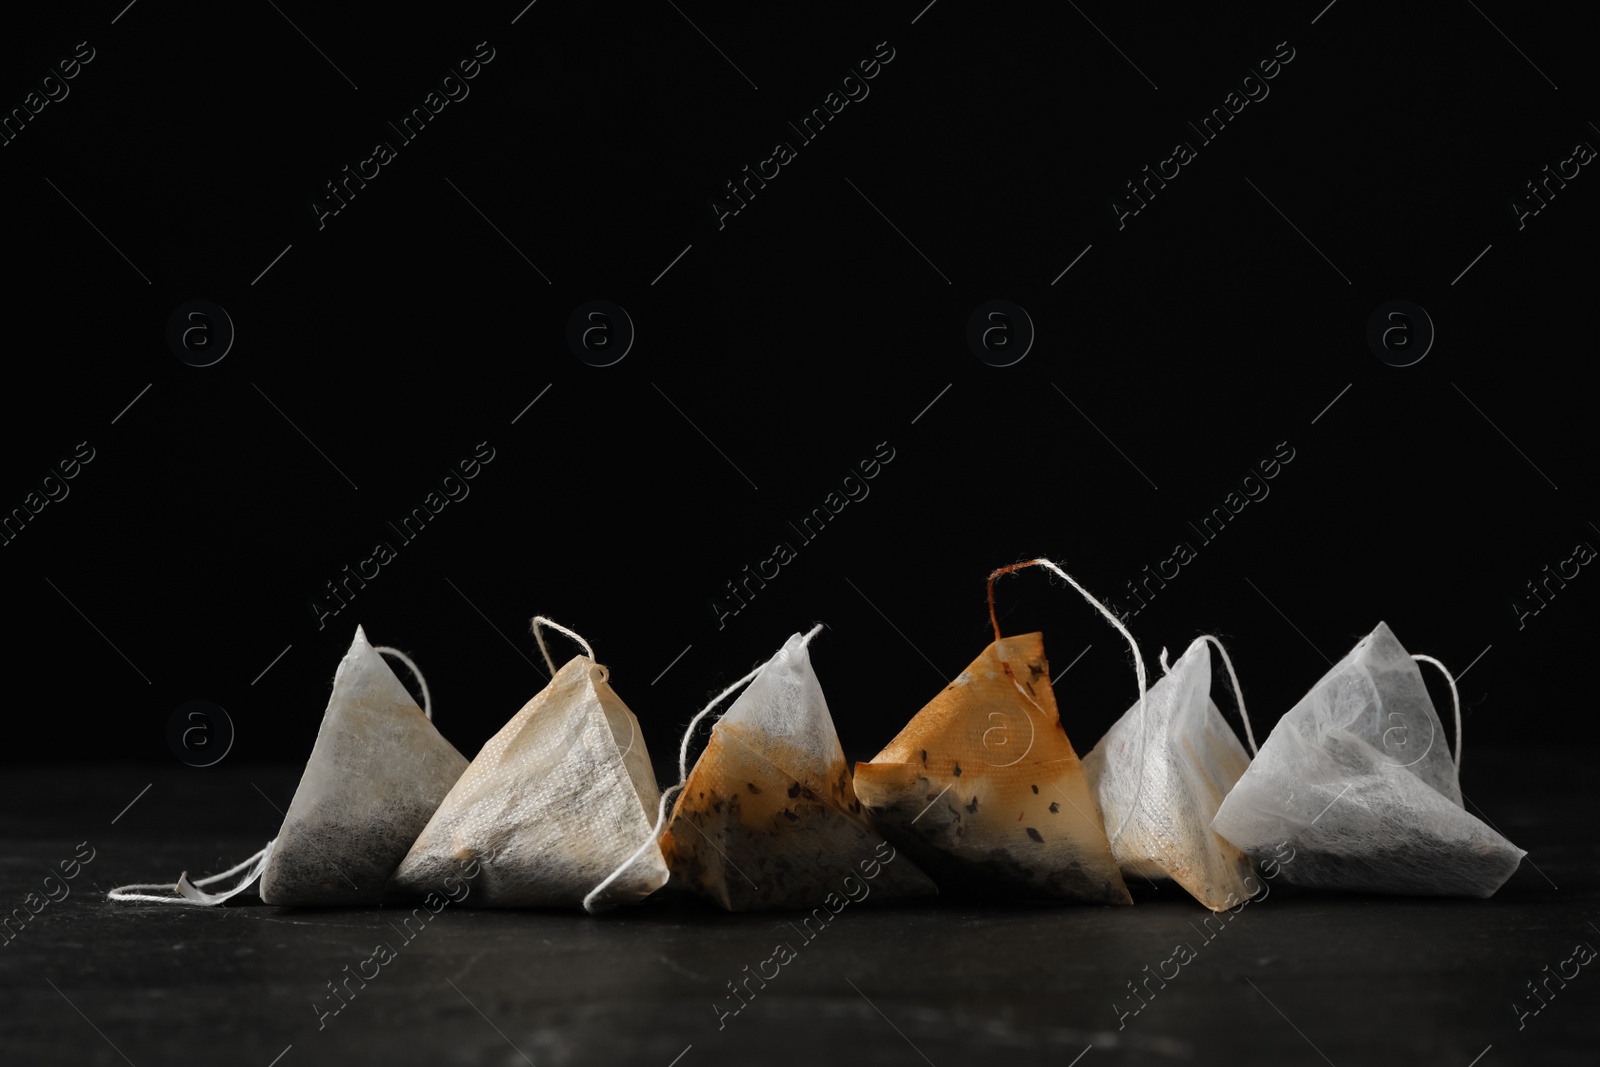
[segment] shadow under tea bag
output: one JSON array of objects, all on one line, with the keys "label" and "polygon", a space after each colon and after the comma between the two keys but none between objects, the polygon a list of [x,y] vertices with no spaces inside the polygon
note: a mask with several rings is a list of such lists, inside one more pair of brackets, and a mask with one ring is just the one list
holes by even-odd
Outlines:
[{"label": "shadow under tea bag", "polygon": [[1415,662],[1433,658],[1410,655],[1382,622],[1282,717],[1248,769],[1224,801],[1212,825],[1217,832],[1262,863],[1277,845],[1286,842],[1294,852],[1281,868],[1287,880],[1305,886],[1387,893],[1489,897],[1511,876],[1526,853],[1463,809],[1458,774],[1461,744],[1459,702],[1456,706],[1456,756],[1452,763],[1441,724]]},{"label": "shadow under tea bag", "polygon": [[436,889],[463,863],[482,860],[470,902],[485,907],[577,906],[625,860],[628,866],[607,883],[602,905],[640,901],[667,881],[668,871],[658,849],[636,849],[651,833],[659,793],[638,721],[608,683],[609,674],[582,637],[540,616],[532,624],[543,649],[542,625],[571,636],[585,651],[557,670],[545,652],[554,677],[480,751],[412,845],[390,884],[396,892],[419,896]]},{"label": "shadow under tea bag", "polygon": [[[929,702],[875,758],[855,765],[855,787],[875,826],[933,875],[943,890],[990,896],[1046,897],[1105,904],[1132,904],[1105,832],[1104,823],[1056,706],[1040,633],[1001,638],[996,621],[996,639],[955,680]],[[1007,568],[990,576],[991,621],[993,617],[993,580]]]},{"label": "shadow under tea bag", "polygon": [[[1213,831],[1210,824],[1225,796],[1249,766],[1250,758],[1210,697],[1212,674],[1207,641],[1222,645],[1213,637],[1198,637],[1146,695],[1147,724],[1140,724],[1138,703],[1124,713],[1083,760],[1083,768],[1107,822],[1124,828],[1110,843],[1123,875],[1172,879],[1213,912],[1234,907],[1261,890],[1260,882],[1247,883],[1254,865],[1242,851]],[[1246,714],[1230,661],[1227,665],[1243,718]],[[1148,725],[1142,759],[1142,792],[1139,730]]]},{"label": "shadow under tea bag", "polygon": [[[371,646],[361,626],[339,665],[312,752],[276,838],[260,853],[229,871],[191,882],[185,873],[175,886],[149,885],[122,887],[109,895],[112,900],[221,904],[259,879],[263,903],[294,906],[329,906],[379,903],[386,883],[414,839],[467,766],[467,760],[441,736],[431,721],[431,699],[416,665],[396,649]],[[388,653],[407,663],[422,685],[427,711],[421,710],[379,654]],[[248,868],[252,868],[228,890],[212,893],[203,889]],[[177,896],[122,892],[139,889],[161,889]]]},{"label": "shadow under tea bag", "polygon": [[807,644],[820,625],[804,636],[795,633],[754,675],[748,687],[713,727],[711,738],[685,782],[661,845],[676,879],[730,911],[816,907],[856,899],[850,881],[886,896],[933,895],[935,885],[905,857],[897,857],[862,813],[828,707],[808,655]]}]

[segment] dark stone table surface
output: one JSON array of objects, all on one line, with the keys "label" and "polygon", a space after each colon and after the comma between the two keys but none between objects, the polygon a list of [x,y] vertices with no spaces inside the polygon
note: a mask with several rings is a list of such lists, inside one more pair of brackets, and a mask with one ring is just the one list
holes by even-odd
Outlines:
[{"label": "dark stone table surface", "polygon": [[[147,1065],[191,1062],[296,1067],[307,1064],[643,1065],[874,1063],[947,1067],[970,1062],[1092,1067],[1111,1063],[1438,1064],[1450,1067],[1595,1063],[1600,967],[1582,967],[1566,982],[1553,978],[1582,942],[1599,946],[1594,770],[1587,752],[1469,752],[1464,782],[1472,809],[1530,853],[1496,897],[1483,901],[1314,893],[1282,884],[1219,924],[1178,888],[1130,879],[1134,908],[852,903],[813,942],[800,939],[787,914],[728,915],[694,900],[662,896],[608,916],[446,907],[410,942],[394,931],[403,909],[290,910],[264,905],[250,892],[217,909],[106,904],[108,886],[222,870],[273,837],[299,768],[69,767],[7,769],[0,792],[0,900],[32,917],[8,928],[0,957],[0,1064]],[[379,941],[395,946],[395,957],[334,1016],[327,986],[370,956]],[[784,940],[796,956],[736,1015],[728,991]],[[1129,985],[1160,968],[1182,942],[1194,955],[1135,1015]],[[35,915],[23,905],[60,863],[92,849],[93,859]],[[1527,984],[1544,982],[1542,1008]]]}]

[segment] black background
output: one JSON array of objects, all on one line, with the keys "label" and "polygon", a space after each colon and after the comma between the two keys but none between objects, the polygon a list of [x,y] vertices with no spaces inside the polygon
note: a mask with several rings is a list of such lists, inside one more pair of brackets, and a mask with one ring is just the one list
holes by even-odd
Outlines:
[{"label": "black background", "polygon": [[[171,761],[165,724],[185,700],[215,701],[238,730],[228,764],[304,760],[353,626],[412,653],[428,675],[442,732],[469,757],[544,681],[526,622],[542,612],[585,634],[643,724],[664,779],[682,726],[707,697],[817,620],[829,625],[812,652],[848,755],[866,759],[989,641],[983,580],[993,566],[1046,554],[1106,598],[1188,540],[1199,554],[1129,622],[1149,662],[1206,631],[1228,639],[1260,734],[1378,620],[1458,671],[1472,747],[1595,742],[1597,727],[1572,679],[1592,649],[1590,567],[1520,625],[1512,599],[1596,531],[1591,404],[1594,178],[1586,167],[1521,231],[1507,201],[1593,129],[1591,48],[1569,13],[1456,4],[1414,12],[1372,3],[1182,7],[897,5],[571,4],[428,6],[199,5],[142,0],[9,17],[0,52],[8,110],[83,39],[96,56],[1,154],[8,332],[0,507],[17,508],[56,460],[87,440],[96,458],[0,552],[18,704],[4,760]],[[1055,671],[1089,648],[1057,689],[1069,735],[1084,752],[1134,697],[1129,657],[1116,634],[1071,592],[1033,571],[999,585],[1005,631],[1043,630]],[[1284,40],[1295,56],[1214,142],[1120,231],[1109,202]],[[722,230],[709,203],[884,40],[895,58]],[[572,309],[597,297],[627,308],[638,340],[617,365],[587,366],[563,339]],[[1420,364],[1390,367],[1364,341],[1368,314],[1393,298],[1426,307],[1439,336]],[[997,369],[966,347],[967,315],[991,298],[1026,307],[1038,338],[1021,363]],[[223,305],[238,337],[220,364],[189,367],[165,343],[167,316],[191,298]],[[385,128],[485,39],[495,58],[411,145]],[[483,440],[496,456],[412,545],[385,533]],[[785,532],[883,441],[895,457],[810,545]],[[1283,441],[1295,456],[1212,544],[1188,531]],[[399,556],[320,629],[310,601],[383,536]],[[711,601],[782,536],[798,557],[721,627]],[[320,230],[309,203],[385,138],[398,156]]]}]

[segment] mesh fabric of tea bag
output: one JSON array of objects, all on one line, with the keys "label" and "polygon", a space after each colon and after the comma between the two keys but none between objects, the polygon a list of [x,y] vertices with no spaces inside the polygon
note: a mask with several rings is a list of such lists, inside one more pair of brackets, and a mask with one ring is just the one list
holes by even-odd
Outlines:
[{"label": "mesh fabric of tea bag", "polygon": [[468,903],[488,907],[577,906],[622,862],[632,860],[606,887],[601,905],[641,900],[667,881],[668,870],[658,848],[637,849],[650,834],[660,796],[638,721],[608,683],[609,673],[580,636],[541,617],[533,625],[554,628],[574,638],[585,650],[553,673],[552,679],[480,751],[410,848],[390,885],[395,892],[420,896],[438,889],[460,864],[482,860]]},{"label": "mesh fabric of tea bag", "polygon": [[[414,700],[379,654],[388,653],[405,661],[421,681],[414,664],[396,649],[374,648],[358,625],[351,646],[340,663],[312,751],[276,839],[254,857],[228,871],[192,882],[185,872],[176,885],[139,885],[112,890],[110,899],[168,903],[219,904],[243,891],[259,876],[261,900],[274,905],[325,906],[379,903],[386,883],[414,839],[467,766],[467,760],[444,739]],[[236,874],[250,868],[230,889],[213,893],[203,889]],[[160,889],[160,895],[126,891]]]},{"label": "mesh fabric of tea bag", "polygon": [[1456,762],[1448,754],[1443,728],[1413,658],[1381,621],[1282,718],[1219,810],[1212,824],[1219,834],[1263,863],[1281,842],[1292,848],[1292,858],[1280,866],[1285,879],[1304,886],[1388,893],[1489,897],[1511,876],[1526,853],[1463,809],[1459,783],[1460,725],[1458,704]]},{"label": "mesh fabric of tea bag", "polygon": [[812,907],[853,894],[850,885],[867,885],[869,893],[887,896],[935,894],[934,884],[904,856],[883,853],[884,841],[863,815],[824,695],[810,662],[807,643],[820,627],[803,636],[797,633],[757,672],[747,688],[714,726],[709,741],[683,787],[661,845],[676,879],[730,911]]},{"label": "mesh fabric of tea bag", "polygon": [[1198,637],[1147,694],[1148,732],[1142,758],[1142,790],[1140,783],[1139,704],[1130,706],[1083,760],[1083,768],[1108,824],[1123,827],[1110,843],[1123,875],[1173,879],[1207,908],[1217,912],[1238,905],[1260,890],[1260,883],[1246,884],[1253,867],[1250,859],[1211,829],[1211,822],[1224,798],[1249,765],[1249,757],[1210,697],[1212,675],[1207,637]]}]

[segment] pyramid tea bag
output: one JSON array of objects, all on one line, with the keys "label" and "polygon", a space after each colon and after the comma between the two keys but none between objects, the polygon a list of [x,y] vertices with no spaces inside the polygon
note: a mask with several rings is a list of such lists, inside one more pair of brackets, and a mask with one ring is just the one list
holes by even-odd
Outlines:
[{"label": "pyramid tea bag", "polygon": [[1294,851],[1281,868],[1286,879],[1304,886],[1388,893],[1489,897],[1511,876],[1526,853],[1463,809],[1459,782],[1460,724],[1458,703],[1456,762],[1448,754],[1442,726],[1414,660],[1405,649],[1381,621],[1282,718],[1219,810],[1211,825],[1225,838],[1262,863],[1283,842]]},{"label": "pyramid tea bag", "polygon": [[[122,890],[161,889],[162,895],[112,891],[110,899],[218,904],[245,890],[259,875],[261,900],[274,905],[325,906],[380,903],[386,883],[419,832],[467,766],[467,761],[433,726],[425,682],[421,682],[429,710],[420,709],[379,653],[389,653],[406,662],[421,681],[414,664],[399,650],[372,646],[359,625],[351,646],[340,663],[311,754],[277,837],[260,853],[229,871],[192,882],[184,874],[175,885],[122,886]],[[213,894],[202,889],[248,868],[252,869],[230,889]]]},{"label": "pyramid tea bag", "polygon": [[311,756],[287,812],[261,880],[260,896],[266,904],[319,905],[378,903],[385,884],[410,845],[467,766],[467,760],[441,736],[358,627],[351,648],[340,665]]},{"label": "pyramid tea bag", "polygon": [[658,848],[637,849],[650,834],[660,795],[637,719],[609,684],[609,670],[596,662],[590,645],[571,631],[539,616],[533,627],[548,626],[574,638],[585,650],[557,670],[551,661],[552,679],[480,751],[412,845],[390,884],[395,893],[420,896],[436,888],[461,864],[482,860],[470,902],[480,907],[577,906],[624,861],[632,860],[606,887],[602,904],[639,901],[666,882],[669,873]]},{"label": "pyramid tea bag", "polygon": [[1111,851],[1100,814],[1056,708],[1040,633],[996,639],[948,686],[930,701],[879,754],[855,767],[855,787],[875,826],[932,874],[942,889],[978,895],[1052,897],[1095,903],[1132,903]]},{"label": "pyramid tea bag", "polygon": [[824,695],[810,662],[807,643],[820,627],[805,635],[795,634],[755,673],[750,684],[716,724],[677,801],[661,846],[676,879],[730,911],[816,907],[831,899],[856,898],[850,885],[870,886],[867,892],[885,896],[932,895],[935,885],[908,859],[895,853],[863,816]]},{"label": "pyramid tea bag", "polygon": [[[1124,826],[1110,843],[1123,875],[1172,879],[1213,912],[1233,907],[1260,891],[1260,883],[1251,878],[1252,860],[1211,829],[1211,822],[1224,798],[1248,767],[1249,757],[1209,696],[1212,676],[1207,642],[1216,639],[1198,637],[1147,694],[1145,722],[1140,720],[1138,703],[1128,709],[1083,760],[1084,771],[1108,824]],[[1149,731],[1142,749],[1142,790],[1134,804],[1141,776],[1139,733],[1146,725]]]},{"label": "pyramid tea bag", "polygon": [[1144,689],[1144,666],[1132,637],[1110,611],[1048,559],[1038,559],[995,570],[988,579],[988,600],[995,641],[908,723],[880,754],[855,766],[856,790],[876,826],[933,874],[941,889],[983,896],[1051,898],[1104,904],[1132,904],[1107,838],[1104,820],[1058,713],[1040,633],[1003,638],[995,615],[993,587],[998,576],[1027,566],[1042,565],[1071,583],[1133,647],[1141,700]]}]

